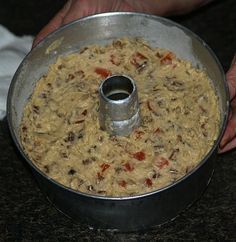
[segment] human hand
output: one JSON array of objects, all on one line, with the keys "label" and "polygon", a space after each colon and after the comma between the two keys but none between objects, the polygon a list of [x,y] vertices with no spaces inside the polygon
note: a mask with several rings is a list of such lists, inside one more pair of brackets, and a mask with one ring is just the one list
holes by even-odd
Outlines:
[{"label": "human hand", "polygon": [[108,12],[121,10],[119,11],[134,11],[134,9],[125,2],[127,1],[119,0],[68,0],[66,4],[64,6],[50,21],[38,34],[34,40],[33,45],[33,47],[39,43],[37,42],[39,42],[50,33],[54,31],[62,26],[82,17],[85,16],[91,15],[95,13]]},{"label": "human hand", "polygon": [[230,113],[227,126],[224,134],[222,139],[220,143],[220,146],[219,153],[223,153],[232,149],[236,147],[236,55],[235,55],[230,68],[227,73],[226,76],[229,88],[231,104],[230,107]]},{"label": "human hand", "polygon": [[123,11],[138,12],[142,12],[152,14],[157,14],[163,16],[180,14],[188,12],[209,2],[213,0],[210,0],[152,0],[95,0],[69,0],[65,5],[53,18],[39,33],[36,37],[33,43],[33,47],[36,45],[45,37],[50,33],[62,26],[82,17],[90,15],[97,13],[108,12]]}]

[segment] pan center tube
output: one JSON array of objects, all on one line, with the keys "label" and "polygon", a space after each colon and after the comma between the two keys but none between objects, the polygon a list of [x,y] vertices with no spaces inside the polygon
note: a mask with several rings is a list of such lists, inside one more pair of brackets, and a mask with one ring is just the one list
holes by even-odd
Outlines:
[{"label": "pan center tube", "polygon": [[123,75],[113,75],[104,80],[101,84],[99,88],[99,97],[100,101],[99,116],[100,126],[102,130],[106,130],[109,134],[114,135],[127,136],[136,128],[140,125],[140,115],[137,88],[134,81],[130,77]]}]

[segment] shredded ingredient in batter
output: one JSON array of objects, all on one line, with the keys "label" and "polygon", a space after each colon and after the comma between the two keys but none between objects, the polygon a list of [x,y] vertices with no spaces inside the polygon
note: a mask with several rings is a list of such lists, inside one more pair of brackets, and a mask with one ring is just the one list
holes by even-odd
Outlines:
[{"label": "shredded ingredient in batter", "polygon": [[[140,39],[131,39],[123,38],[105,46],[93,45],[85,47],[78,53],[59,57],[55,64],[51,65],[47,74],[38,81],[31,97],[25,108],[20,130],[21,139],[25,151],[29,157],[43,172],[60,183],[71,188],[82,192],[110,196],[130,196],[156,190],[174,182],[183,176],[195,167],[209,151],[218,135],[220,118],[218,100],[211,82],[204,71],[192,67],[190,62],[178,59],[172,52],[162,49],[150,47],[147,43]],[[102,131],[99,126],[99,105],[98,88],[102,80],[113,74],[123,74],[131,77],[136,81],[140,104],[142,122],[140,127],[133,131],[128,137],[110,136],[106,131]]]}]

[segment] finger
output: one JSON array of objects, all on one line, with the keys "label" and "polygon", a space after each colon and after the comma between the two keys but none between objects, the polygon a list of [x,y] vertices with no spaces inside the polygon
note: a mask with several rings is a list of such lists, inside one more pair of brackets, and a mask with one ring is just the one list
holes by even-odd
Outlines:
[{"label": "finger", "polygon": [[75,20],[85,16],[91,15],[96,13],[109,12],[111,11],[118,10],[118,8],[116,9],[116,3],[120,2],[122,1],[112,0],[114,1],[108,0],[104,0],[100,1],[98,0],[96,1],[92,0],[79,0],[73,2],[70,9],[70,10],[63,20],[63,24],[67,24]]},{"label": "finger", "polygon": [[220,144],[220,148],[223,149],[224,146],[232,140],[233,140],[233,139],[236,135],[236,116],[234,113],[229,121],[227,126],[223,137]]},{"label": "finger", "polygon": [[150,0],[143,1],[131,0],[123,0],[132,6],[137,10],[142,12],[156,14],[163,16],[178,15],[185,13],[187,13],[195,9],[203,6],[207,4],[213,0],[191,0],[193,1],[185,0],[178,0],[174,1],[170,0],[160,0],[156,1]]},{"label": "finger", "polygon": [[228,83],[230,94],[231,101],[235,96],[236,98],[236,55],[235,55],[232,61],[231,66],[229,70],[226,75]]},{"label": "finger", "polygon": [[91,0],[76,0],[78,1],[73,1],[73,2],[69,11],[63,20],[63,24],[67,24],[73,21],[82,17],[98,13],[108,12],[121,11],[138,11],[138,9],[135,9],[134,4],[129,4],[129,2],[128,1],[120,0]]},{"label": "finger", "polygon": [[218,153],[222,154],[220,153],[224,153],[230,150],[231,150],[236,147],[236,137],[228,143],[227,142],[227,146],[226,144],[222,149],[220,148],[218,152]]},{"label": "finger", "polygon": [[64,6],[50,21],[37,35],[34,40],[33,43],[32,47],[34,47],[44,38],[50,33],[54,31],[59,28],[62,24],[63,20],[70,8],[72,0],[69,0]]},{"label": "finger", "polygon": [[231,149],[235,147],[236,147],[235,141],[234,140],[236,136],[236,62],[235,64],[236,59],[235,56],[232,62],[229,70],[226,75],[230,93],[231,105],[231,110],[229,120],[224,134],[220,144],[220,153],[227,151],[228,151],[230,147]]},{"label": "finger", "polygon": [[233,69],[233,67],[236,62],[236,54],[235,54],[231,62],[230,68],[229,71],[230,71],[232,67]]},{"label": "finger", "polygon": [[94,13],[94,10],[93,10],[96,6],[96,4],[90,0],[82,0],[80,1],[73,1],[71,5],[71,7],[67,13],[67,15],[63,18],[63,22],[62,24],[64,25],[69,23],[84,16],[86,16]]}]

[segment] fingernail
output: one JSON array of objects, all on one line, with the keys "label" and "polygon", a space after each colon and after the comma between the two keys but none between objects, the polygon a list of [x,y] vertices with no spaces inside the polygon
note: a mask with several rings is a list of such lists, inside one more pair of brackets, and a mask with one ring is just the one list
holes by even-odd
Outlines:
[{"label": "fingernail", "polygon": [[234,56],[230,66],[232,67],[236,62],[236,54],[234,54]]},{"label": "fingernail", "polygon": [[68,0],[64,5],[62,9],[62,11],[66,11],[67,13],[67,11],[70,7],[72,3],[72,0]]},{"label": "fingernail", "polygon": [[228,140],[223,138],[220,143],[219,146],[220,149],[223,149],[227,142],[227,141]]},{"label": "fingernail", "polygon": [[222,148],[221,150],[220,145],[217,150],[217,153],[220,154],[222,153]]}]

